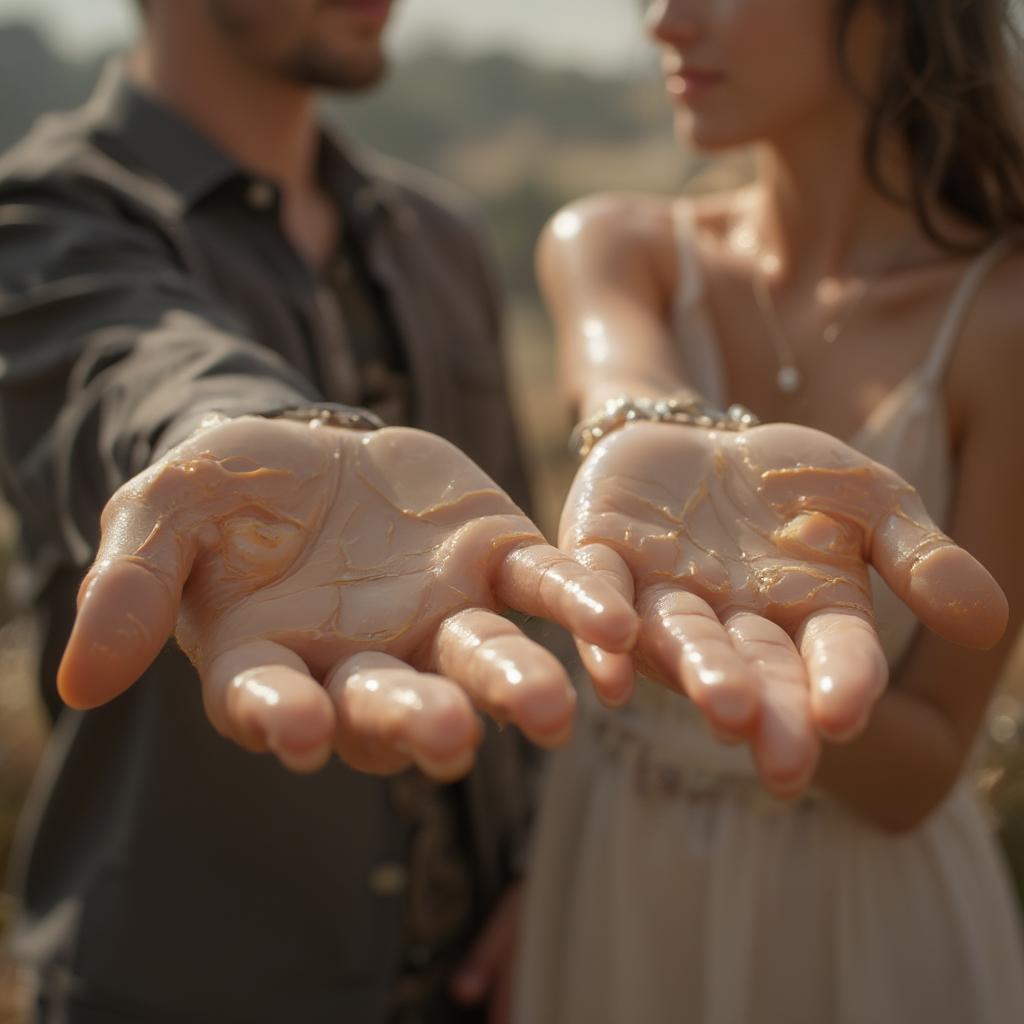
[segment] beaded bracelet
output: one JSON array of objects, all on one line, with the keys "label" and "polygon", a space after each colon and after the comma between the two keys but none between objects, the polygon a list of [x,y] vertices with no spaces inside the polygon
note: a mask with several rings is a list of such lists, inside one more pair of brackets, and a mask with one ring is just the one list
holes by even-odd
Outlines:
[{"label": "beaded bracelet", "polygon": [[265,415],[269,418],[281,419],[343,428],[361,431],[373,431],[382,428],[385,424],[374,414],[363,409],[326,405],[283,409]]},{"label": "beaded bracelet", "polygon": [[570,437],[570,450],[580,457],[585,457],[598,441],[620,427],[632,422],[642,421],[672,423],[714,430],[741,431],[760,424],[760,420],[742,405],[734,404],[723,411],[700,399],[694,398],[680,399],[674,398],[654,399],[643,397],[618,396],[608,400],[593,414],[577,424]]}]

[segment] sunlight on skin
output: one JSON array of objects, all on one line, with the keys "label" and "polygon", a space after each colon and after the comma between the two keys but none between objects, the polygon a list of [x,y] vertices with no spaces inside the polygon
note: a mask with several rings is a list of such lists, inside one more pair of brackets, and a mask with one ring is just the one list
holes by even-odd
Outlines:
[{"label": "sunlight on skin", "polygon": [[570,209],[559,212],[551,222],[550,229],[556,237],[562,240],[569,240],[580,234],[583,226],[583,221],[579,213]]},{"label": "sunlight on skin", "polygon": [[[495,612],[504,605],[558,622],[584,639],[623,652],[636,640],[636,614],[613,590],[549,544],[502,490],[456,448],[431,434],[396,428],[367,433],[244,417],[207,426],[117,493],[104,511],[102,549],[81,590],[79,614],[58,675],[61,693],[72,706],[90,707],[113,698],[138,678],[172,632],[201,675],[208,716],[219,731],[252,750],[271,749],[289,766],[318,767],[332,746],[353,754],[365,770],[396,770],[413,760],[446,779],[468,768],[480,737],[477,710],[514,723],[539,744],[562,742],[570,732],[576,699],[565,671],[553,657]],[[350,707],[343,691],[358,684],[359,701]]]},{"label": "sunlight on skin", "polygon": [[[765,784],[790,796],[809,781],[820,749],[819,736],[847,740],[863,728],[873,703],[884,690],[888,669],[873,627],[869,562],[926,625],[950,640],[983,649],[996,644],[1008,621],[1005,597],[989,573],[933,525],[915,491],[895,474],[825,434],[793,425],[768,425],[737,433],[707,431],[667,424],[639,423],[625,426],[597,444],[575,478],[562,520],[562,548],[580,553],[582,562],[618,580],[619,593],[634,598],[643,623],[635,660],[639,670],[690,696],[719,735],[748,740]],[[622,657],[581,646],[581,655],[608,704],[621,704],[630,691]]]},{"label": "sunlight on skin", "polygon": [[605,325],[598,319],[587,319],[583,325],[583,331],[586,342],[586,356],[590,364],[596,367],[601,366],[608,362],[612,355],[614,350],[610,342]]}]

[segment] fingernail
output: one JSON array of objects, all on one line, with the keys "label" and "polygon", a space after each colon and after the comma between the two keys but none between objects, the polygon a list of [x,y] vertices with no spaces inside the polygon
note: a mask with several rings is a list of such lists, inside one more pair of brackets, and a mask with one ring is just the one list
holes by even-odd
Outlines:
[{"label": "fingernail", "polygon": [[862,732],[867,726],[872,710],[868,709],[850,723],[842,726],[829,725],[821,731],[833,742],[840,743],[849,742]]},{"label": "fingernail", "polygon": [[788,757],[781,759],[765,777],[766,782],[773,793],[783,799],[792,799],[804,791],[812,780],[817,762],[817,757],[809,757],[805,751],[790,752]]},{"label": "fingernail", "polygon": [[293,772],[300,774],[311,774],[323,768],[329,758],[330,752],[328,748],[321,746],[303,751],[280,749],[271,741],[268,745],[271,750],[286,767]]},{"label": "fingernail", "polygon": [[534,730],[542,734],[559,733],[565,729],[567,722],[571,722],[576,702],[575,693],[569,688],[548,689],[544,688],[526,696],[522,713],[524,719],[528,721]]},{"label": "fingernail", "polygon": [[427,776],[437,781],[448,782],[464,777],[472,768],[475,758],[475,747],[467,750],[459,751],[443,758],[434,757],[421,753],[416,755],[415,762]]},{"label": "fingernail", "polygon": [[710,705],[714,716],[724,724],[733,727],[737,727],[747,722],[754,714],[756,710],[756,701],[753,695],[747,690],[742,688],[728,687],[718,689],[711,687]]},{"label": "fingernail", "polygon": [[605,687],[598,687],[595,683],[595,689],[602,704],[610,709],[617,710],[622,708],[630,703],[633,695],[633,691],[632,687],[625,687],[620,690],[609,689]]}]

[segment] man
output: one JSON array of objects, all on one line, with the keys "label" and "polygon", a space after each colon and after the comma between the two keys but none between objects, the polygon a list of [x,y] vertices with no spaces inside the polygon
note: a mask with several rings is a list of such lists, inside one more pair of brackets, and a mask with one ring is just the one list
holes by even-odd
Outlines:
[{"label": "man", "polygon": [[[23,907],[15,944],[37,979],[40,1021],[360,1021],[453,1019],[450,973],[481,933],[454,987],[464,1004],[482,1004],[498,987],[514,905],[500,896],[515,876],[527,810],[517,743],[509,732],[482,738],[477,710],[516,724],[530,739],[552,746],[569,731],[574,698],[563,668],[493,610],[504,604],[560,621],[584,640],[625,652],[636,634],[633,613],[615,592],[547,546],[513,502],[475,463],[521,503],[526,493],[505,391],[494,297],[476,236],[436,190],[323,135],[313,118],[316,87],[363,88],[380,78],[389,0],[148,0],[142,39],[128,67],[113,67],[86,108],[45,122],[0,165],[0,334],[6,483],[18,506],[47,626],[42,675],[53,710],[60,696],[89,714],[62,711],[23,828],[15,879]],[[359,407],[427,431],[382,429]],[[455,790],[428,783],[462,776],[474,770]],[[173,631],[190,659],[163,643]]]}]

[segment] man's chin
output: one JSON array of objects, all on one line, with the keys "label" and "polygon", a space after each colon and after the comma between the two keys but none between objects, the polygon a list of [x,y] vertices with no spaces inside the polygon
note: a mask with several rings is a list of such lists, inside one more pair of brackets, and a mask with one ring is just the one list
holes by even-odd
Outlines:
[{"label": "man's chin", "polygon": [[357,59],[328,59],[320,57],[301,56],[285,67],[285,74],[290,80],[321,89],[344,91],[360,91],[370,89],[384,78],[388,69],[388,63],[383,53],[377,53],[371,58]]}]

